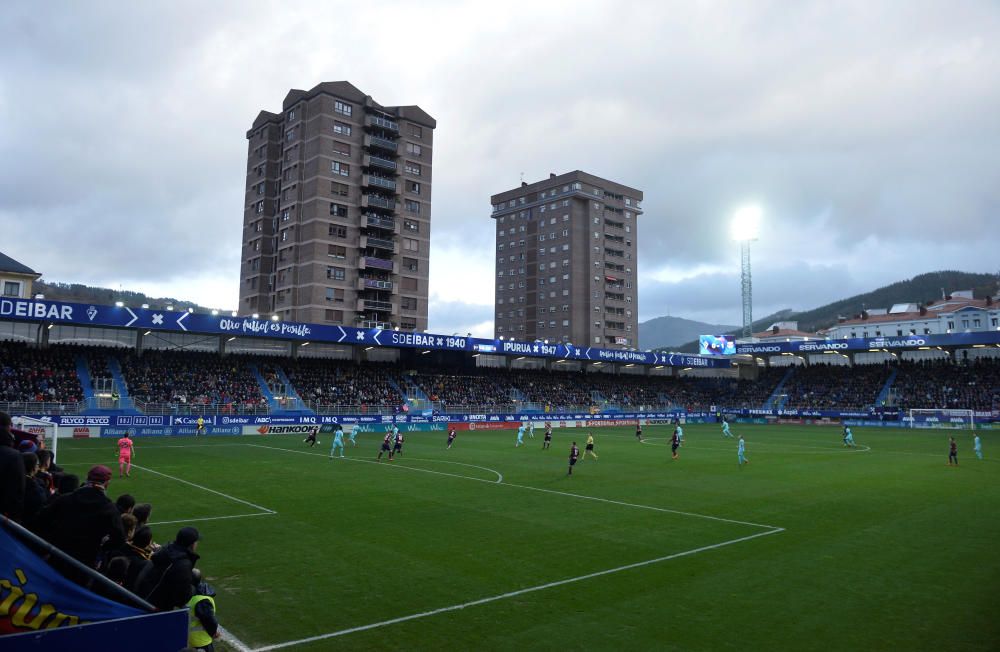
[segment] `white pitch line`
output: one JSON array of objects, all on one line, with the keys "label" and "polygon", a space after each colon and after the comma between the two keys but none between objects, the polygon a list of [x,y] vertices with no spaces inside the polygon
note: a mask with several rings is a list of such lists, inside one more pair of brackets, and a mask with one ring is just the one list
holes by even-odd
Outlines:
[{"label": "white pitch line", "polygon": [[[756,523],[697,513],[626,502],[592,496],[505,482],[498,482],[474,477],[415,468],[399,465],[398,468],[447,476],[510,487],[559,495],[635,508],[674,514],[766,529],[778,529],[774,526]],[[250,446],[285,452],[316,456],[322,456],[322,454],[276,447],[265,446],[250,444]],[[344,461],[360,462],[382,466],[394,466],[394,464],[383,463],[367,460],[344,457]]]},{"label": "white pitch line", "polygon": [[656,558],[531,587],[415,614],[296,640],[256,648],[249,652],[265,652],[337,637],[454,611],[514,597],[555,587],[591,579],[663,562],[723,547],[782,532],[785,528],[774,528],[767,531]]},{"label": "white pitch line", "polygon": [[250,502],[224,493],[180,478],[145,467],[133,464],[134,467],[142,470],[174,480],[188,485],[220,496],[239,503],[249,506],[262,512],[272,514],[276,514],[275,510],[272,510]]},{"label": "white pitch line", "polygon": [[[445,476],[458,478],[494,484],[498,484],[498,481],[490,480],[457,474],[431,470],[408,466],[394,462],[381,462],[353,457],[334,457],[333,460],[356,462],[403,469],[413,471]],[[295,450],[279,447],[267,446],[256,444],[246,444],[248,446],[290,453],[308,455],[316,457],[329,457],[323,453],[315,453],[308,451]],[[492,469],[488,469],[492,472],[503,478],[500,473]],[[487,467],[476,467],[485,469]]]},{"label": "white pitch line", "polygon": [[239,652],[253,652],[250,647],[226,629],[220,625],[218,629],[221,639]]},{"label": "white pitch line", "polygon": [[181,523],[187,523],[201,521],[209,521],[230,519],[243,518],[268,515],[276,515],[276,512],[272,512],[259,512],[248,514],[233,515],[195,518],[153,522],[148,523],[148,525],[161,525]]}]

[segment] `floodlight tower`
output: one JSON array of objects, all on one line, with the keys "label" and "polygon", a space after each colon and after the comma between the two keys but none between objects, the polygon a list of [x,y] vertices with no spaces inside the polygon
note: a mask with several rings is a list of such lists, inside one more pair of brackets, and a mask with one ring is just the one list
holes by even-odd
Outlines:
[{"label": "floodlight tower", "polygon": [[750,250],[750,243],[758,239],[760,227],[760,220],[762,212],[759,206],[752,205],[741,208],[734,214],[731,226],[732,238],[740,243],[741,253],[741,276],[743,321],[742,338],[750,338],[752,334],[752,284]]}]

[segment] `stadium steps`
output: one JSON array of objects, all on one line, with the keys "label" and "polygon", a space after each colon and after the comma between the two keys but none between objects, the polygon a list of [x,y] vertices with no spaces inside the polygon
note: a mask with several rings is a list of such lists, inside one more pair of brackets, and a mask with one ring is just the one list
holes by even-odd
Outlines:
[{"label": "stadium steps", "polygon": [[286,387],[286,405],[282,412],[287,413],[309,415],[315,414],[312,410],[308,409],[298,394],[294,386],[281,366],[275,365],[276,373],[279,379]]},{"label": "stadium steps", "polygon": [[106,358],[107,366],[112,375],[117,390],[119,394],[119,406],[121,413],[128,414],[139,414],[129,393],[127,384],[124,377],[120,363],[116,357],[109,355]]},{"label": "stadium steps", "polygon": [[96,396],[94,391],[92,378],[89,372],[89,368],[88,363],[85,357],[81,355],[77,355],[75,359],[77,376],[82,387],[84,401],[90,405],[96,405]]},{"label": "stadium steps", "polygon": [[893,384],[898,374],[898,368],[892,368],[891,372],[875,401],[875,406],[882,406],[888,398]]},{"label": "stadium steps", "polygon": [[414,399],[422,404],[430,405],[430,400],[427,394],[422,390],[418,384],[413,381],[408,377],[404,377],[405,387],[398,386],[390,377],[389,383],[402,395],[407,402],[411,402],[411,399]]},{"label": "stadium steps", "polygon": [[262,395],[268,403],[270,414],[285,413],[282,407],[268,386],[266,380],[260,371],[256,364],[248,365],[251,372],[257,381]]},{"label": "stadium steps", "polygon": [[[784,401],[781,398],[782,391],[784,386],[794,373],[795,368],[794,366],[790,366],[767,400],[764,405],[764,409],[781,409]],[[781,405],[777,405],[780,401]]]}]

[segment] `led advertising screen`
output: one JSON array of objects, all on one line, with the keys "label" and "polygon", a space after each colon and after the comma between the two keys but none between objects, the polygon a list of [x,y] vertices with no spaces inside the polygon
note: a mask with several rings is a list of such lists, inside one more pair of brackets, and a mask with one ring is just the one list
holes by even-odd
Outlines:
[{"label": "led advertising screen", "polygon": [[699,339],[699,353],[702,355],[723,356],[736,354],[735,337],[722,335],[701,335]]}]

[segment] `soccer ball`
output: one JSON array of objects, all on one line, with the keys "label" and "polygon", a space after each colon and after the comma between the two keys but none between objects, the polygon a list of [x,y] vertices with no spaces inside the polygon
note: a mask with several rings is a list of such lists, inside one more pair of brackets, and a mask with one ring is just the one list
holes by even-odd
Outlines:
[{"label": "soccer ball", "polygon": [[317,442],[315,443],[320,444],[321,444],[321,443],[317,438]]}]

